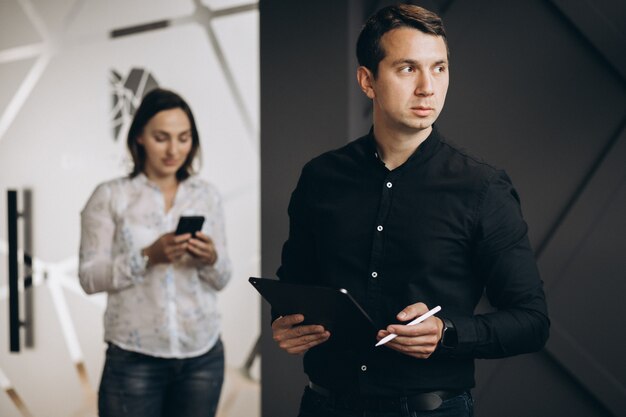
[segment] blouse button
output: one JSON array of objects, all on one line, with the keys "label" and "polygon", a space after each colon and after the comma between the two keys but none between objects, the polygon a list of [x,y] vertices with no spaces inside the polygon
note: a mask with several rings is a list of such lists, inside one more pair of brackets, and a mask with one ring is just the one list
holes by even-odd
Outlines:
[{"label": "blouse button", "polygon": [[392,188],[392,183],[391,182],[387,182],[386,184],[387,188]]},{"label": "blouse button", "polygon": [[371,275],[374,279],[375,278],[378,276],[377,271],[376,273],[375,271],[371,273]]},{"label": "blouse button", "polygon": [[379,232],[383,230],[383,226],[382,225],[378,225],[380,226],[377,226],[377,229]]},{"label": "blouse button", "polygon": [[367,369],[367,366],[366,365],[362,365],[361,368],[361,369],[364,373]]}]

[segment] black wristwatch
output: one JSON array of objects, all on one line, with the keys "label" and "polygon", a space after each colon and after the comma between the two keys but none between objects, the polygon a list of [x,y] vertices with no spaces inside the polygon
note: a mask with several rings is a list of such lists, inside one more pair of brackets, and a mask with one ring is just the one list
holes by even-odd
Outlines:
[{"label": "black wristwatch", "polygon": [[450,349],[452,348],[456,348],[458,344],[458,338],[456,329],[453,323],[449,319],[440,317],[444,325],[441,338],[439,343],[441,347]]}]

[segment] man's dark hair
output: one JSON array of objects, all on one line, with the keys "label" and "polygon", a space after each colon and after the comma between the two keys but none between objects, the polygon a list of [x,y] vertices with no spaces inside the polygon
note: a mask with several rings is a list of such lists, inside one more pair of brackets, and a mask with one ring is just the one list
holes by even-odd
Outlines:
[{"label": "man's dark hair", "polygon": [[381,45],[381,40],[384,34],[394,29],[405,27],[413,28],[430,35],[439,36],[443,38],[449,58],[449,52],[447,39],[442,20],[438,15],[419,6],[406,4],[400,4],[382,8],[369,18],[363,27],[358,39],[356,51],[359,64],[369,69],[376,78],[377,75],[379,62],[385,58],[385,52]]},{"label": "man's dark hair", "polygon": [[193,174],[193,162],[197,155],[200,147],[199,136],[191,109],[184,99],[176,93],[165,89],[157,88],[146,94],[135,114],[128,133],[127,140],[127,146],[133,160],[134,165],[129,177],[133,178],[143,171],[145,166],[146,154],[144,147],[138,143],[138,137],[142,134],[145,127],[152,117],[161,111],[179,108],[184,111],[190,121],[192,140],[192,147],[183,165],[176,173],[176,177],[180,181],[184,180]]}]

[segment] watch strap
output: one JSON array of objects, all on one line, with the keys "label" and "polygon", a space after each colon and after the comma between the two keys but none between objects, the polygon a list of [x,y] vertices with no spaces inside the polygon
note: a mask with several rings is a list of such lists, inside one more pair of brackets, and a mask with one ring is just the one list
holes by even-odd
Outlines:
[{"label": "watch strap", "polygon": [[444,325],[441,338],[439,343],[441,347],[449,349],[456,348],[458,344],[458,337],[456,328],[451,320],[446,318],[440,317]]}]

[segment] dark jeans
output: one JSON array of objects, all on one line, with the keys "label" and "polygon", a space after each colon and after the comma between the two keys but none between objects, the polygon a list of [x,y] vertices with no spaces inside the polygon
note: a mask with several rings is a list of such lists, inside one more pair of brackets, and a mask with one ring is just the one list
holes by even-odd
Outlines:
[{"label": "dark jeans", "polygon": [[224,375],[224,352],[222,342],[218,342],[210,351],[198,357],[182,359],[168,359],[154,357],[124,350],[112,344],[108,346],[99,392],[98,405],[100,417],[120,417],[124,416],[141,417],[213,417],[216,412]]},{"label": "dark jeans", "polygon": [[397,410],[382,411],[354,410],[346,410],[336,409],[333,405],[331,400],[313,391],[306,387],[301,403],[299,417],[473,417],[473,401],[470,393],[466,392],[458,396],[445,400],[438,409],[430,411],[409,411],[405,403]]}]

